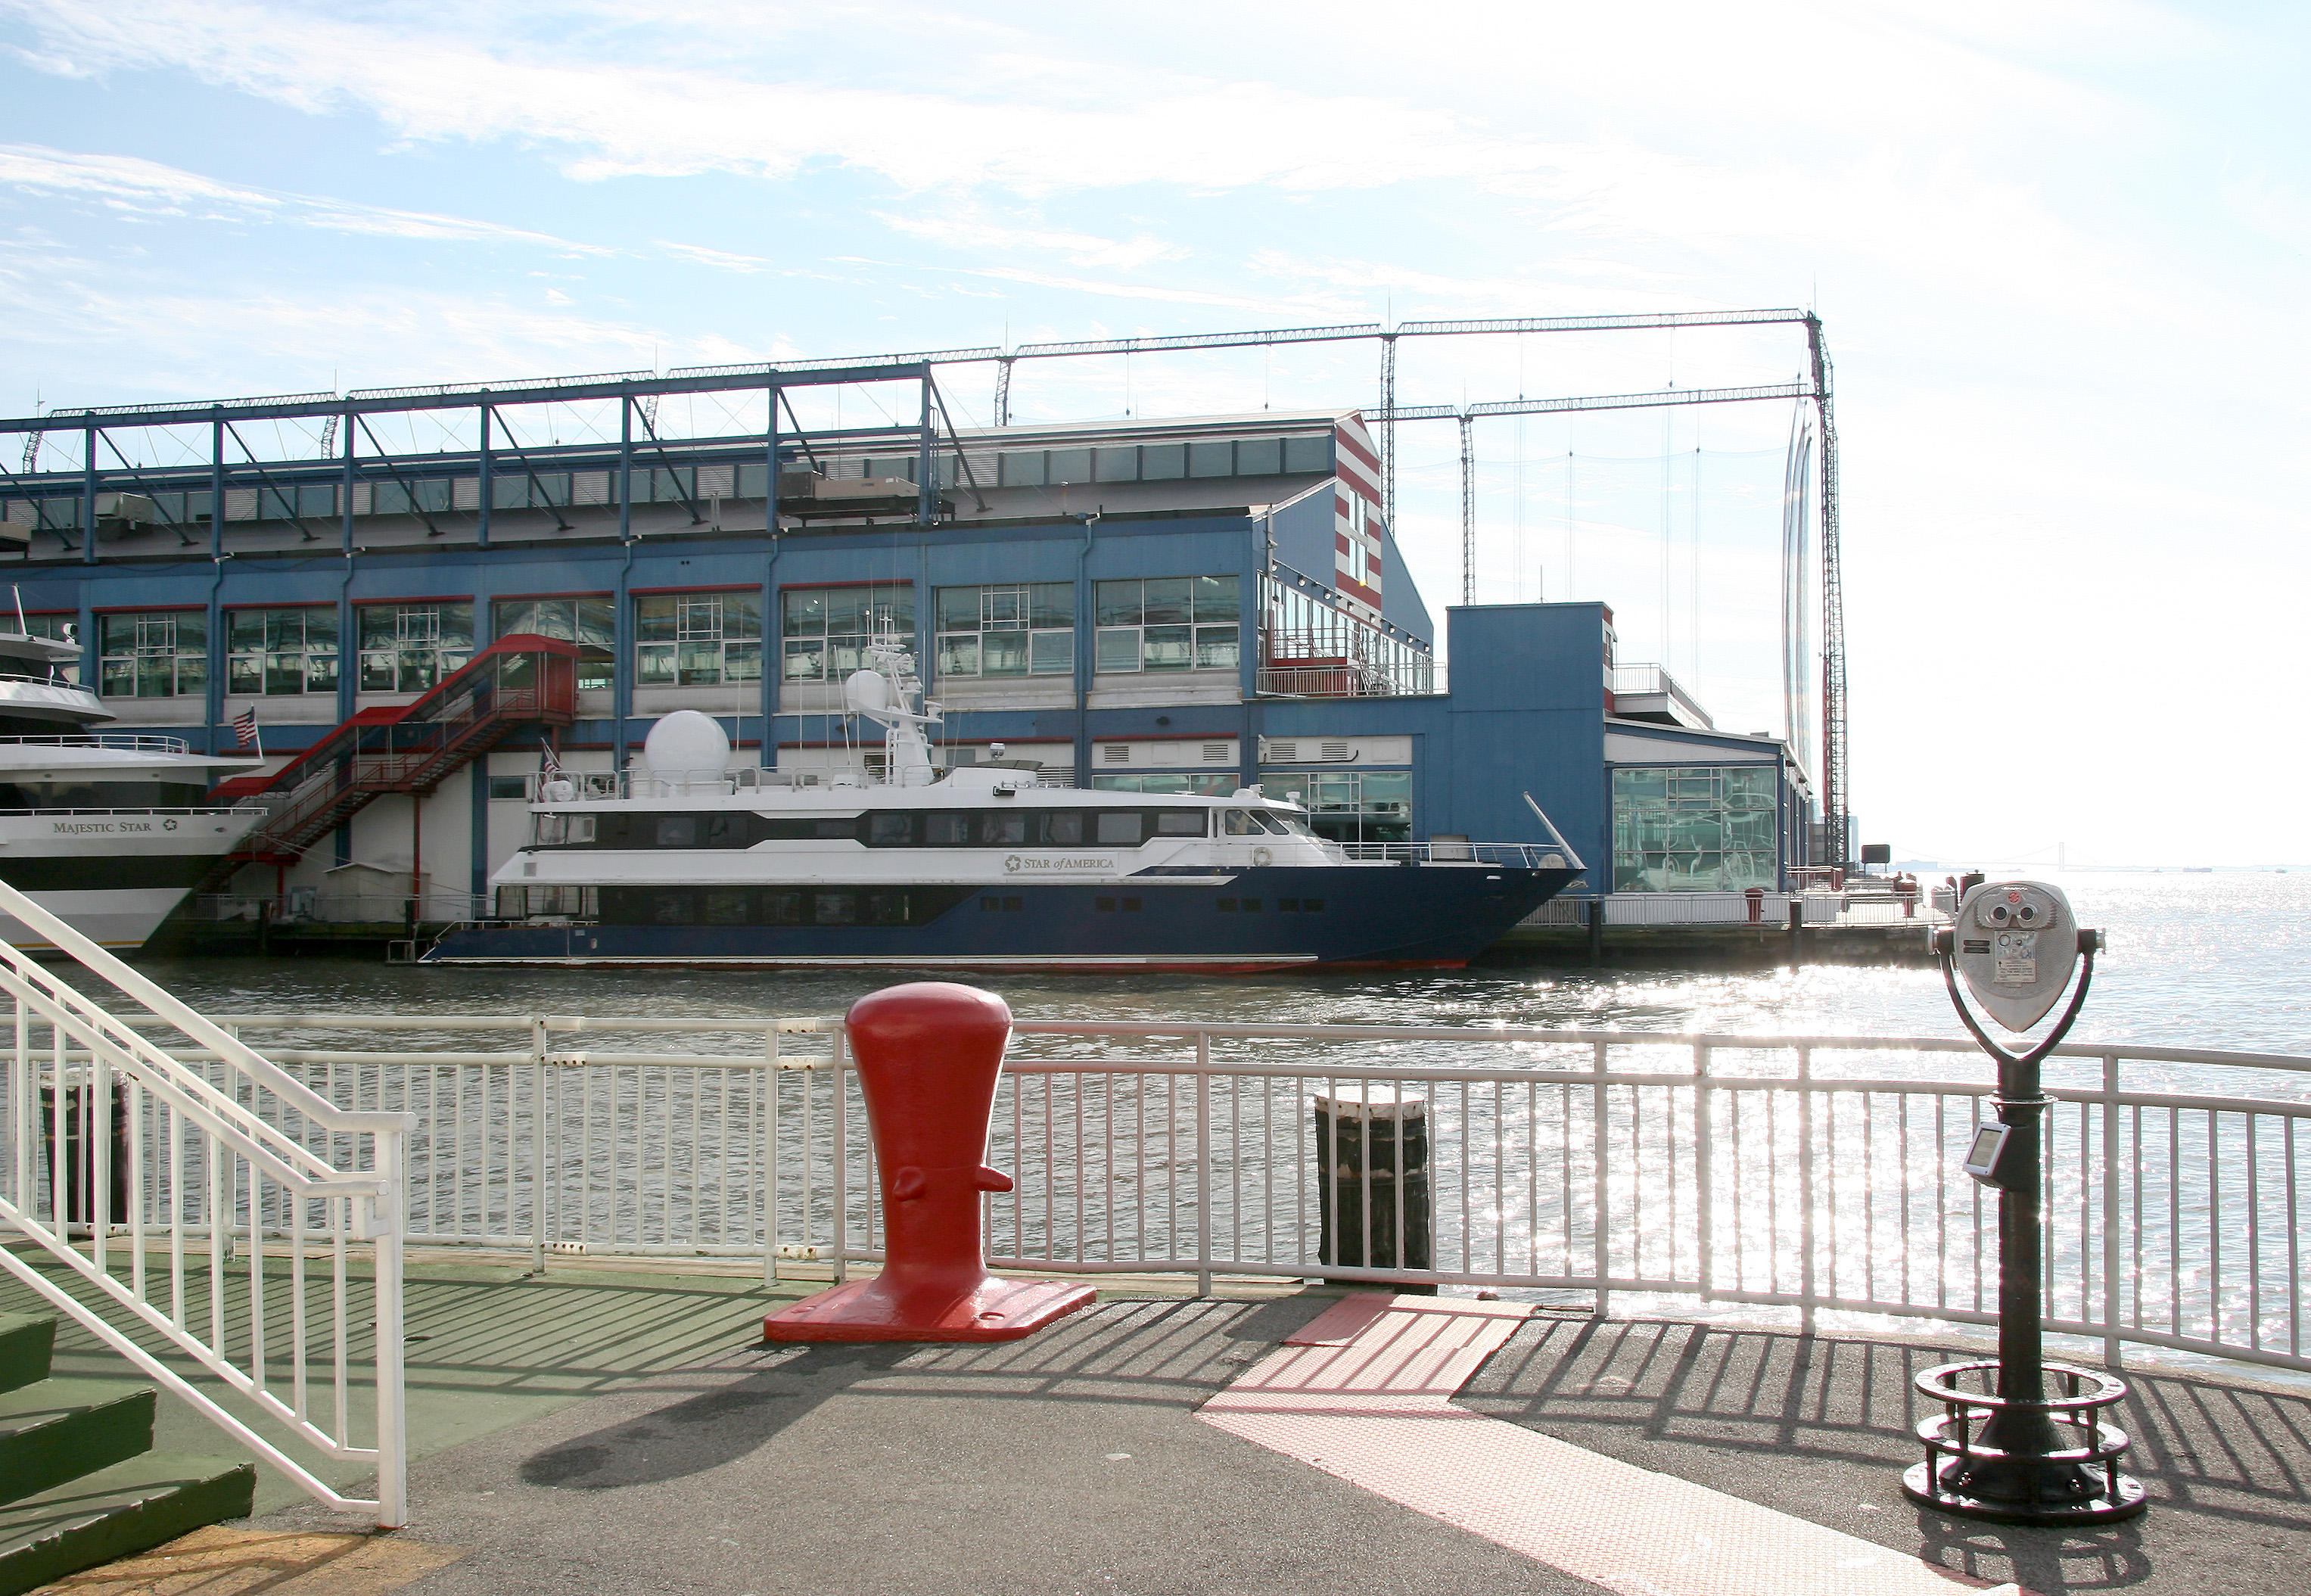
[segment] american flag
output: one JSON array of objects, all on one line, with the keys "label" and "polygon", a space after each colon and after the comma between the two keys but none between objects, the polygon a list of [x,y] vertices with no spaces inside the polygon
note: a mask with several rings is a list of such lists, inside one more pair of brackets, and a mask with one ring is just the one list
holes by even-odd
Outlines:
[{"label": "american flag", "polygon": [[253,706],[235,717],[231,724],[235,734],[237,747],[247,748],[258,746],[257,717]]},{"label": "american flag", "polygon": [[562,780],[563,772],[559,762],[557,751],[550,742],[541,745],[540,783]]}]

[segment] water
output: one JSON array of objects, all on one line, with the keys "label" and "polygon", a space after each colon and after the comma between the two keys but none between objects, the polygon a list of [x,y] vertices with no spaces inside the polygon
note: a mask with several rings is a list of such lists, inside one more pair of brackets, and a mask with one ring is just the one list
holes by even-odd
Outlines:
[{"label": "water", "polygon": [[[1244,977],[1004,975],[977,978],[1025,1017],[1179,1017],[1287,1023],[1576,1025],[1677,1032],[1961,1036],[1938,973],[1930,970],[1823,966],[1753,972],[1579,969],[1522,965],[1446,972]],[[2058,877],[2085,924],[2105,929],[2109,944],[2074,1039],[2311,1054],[2311,872],[2188,874],[2070,873]],[[867,991],[906,977],[890,972],[577,972],[389,967],[370,957],[149,960],[142,967],[196,1007],[207,1011],[633,1015],[693,1016],[835,1014]]]}]

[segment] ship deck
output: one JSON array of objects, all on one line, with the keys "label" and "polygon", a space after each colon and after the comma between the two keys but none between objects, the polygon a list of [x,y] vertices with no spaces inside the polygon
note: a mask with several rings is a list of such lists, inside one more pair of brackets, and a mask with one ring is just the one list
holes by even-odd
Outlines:
[{"label": "ship deck", "polygon": [[[1339,1298],[1294,1282],[1223,1281],[1200,1299],[1158,1278],[1104,1277],[1099,1306],[1024,1342],[988,1347],[763,1347],[758,1316],[824,1282],[805,1278],[771,1287],[734,1264],[557,1260],[529,1276],[528,1256],[416,1252],[407,1276],[413,1524],[393,1537],[362,1536],[275,1480],[260,1484],[259,1515],[57,1586],[79,1592],[1490,1592],[1889,1591],[1881,1572],[1806,1583],[1772,1560],[1820,1525],[1847,1554],[1889,1548],[1908,1582],[2057,1592],[2122,1587],[2148,1593],[2297,1592],[2311,1550],[2311,1388],[2146,1363],[2122,1417],[2153,1506],[2135,1522],[2067,1533],[1955,1521],[1914,1508],[1898,1491],[1900,1469],[1916,1459],[1914,1374],[1979,1344],[1574,1316],[1544,1309],[1513,1329],[1459,1390],[1461,1429],[1570,1443],[1548,1457],[1685,1491],[1729,1526],[1673,1514],[1661,1531],[1714,1548],[1700,1560],[1612,1543],[1623,1577],[1572,1556],[1577,1573],[1514,1548],[1530,1536],[1472,1532],[1365,1487],[1353,1459],[1314,1466],[1198,1419],[1197,1411]],[[1512,1470],[1476,1483],[1525,1513],[1583,1522],[1598,1503]],[[127,1381],[119,1362],[65,1325],[57,1373]],[[205,1423],[164,1400],[161,1445],[209,1443]],[[1399,1300],[1482,1314],[1496,1307],[1449,1297]]]}]

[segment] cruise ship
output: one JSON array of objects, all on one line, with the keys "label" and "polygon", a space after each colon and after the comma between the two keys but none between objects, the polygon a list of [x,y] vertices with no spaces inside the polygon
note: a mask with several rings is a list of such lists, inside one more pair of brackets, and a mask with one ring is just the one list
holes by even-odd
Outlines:
[{"label": "cruise ship", "polygon": [[[31,633],[20,618],[16,632],[0,632],[0,878],[94,940],[115,950],[136,950],[261,817],[261,811],[204,806],[202,798],[219,779],[254,768],[257,757],[198,755],[176,737],[108,734],[95,728],[116,719],[88,687],[69,678],[83,650],[69,634],[52,638]],[[36,951],[49,945],[13,919],[0,915],[0,939]]]},{"label": "cruise ship", "polygon": [[937,721],[904,648],[885,643],[843,685],[847,710],[884,730],[880,768],[825,779],[823,772],[728,772],[730,741],[711,718],[679,710],[652,726],[640,766],[619,778],[540,776],[528,840],[493,876],[496,919],[451,929],[423,956],[433,964],[1243,973],[1286,969],[1439,968],[1462,966],[1582,872],[1565,844],[1342,845],[1315,836],[1300,807],[1245,787],[1225,797],[1087,790],[1042,781],[1037,765],[1008,759],[937,770],[925,728]]}]

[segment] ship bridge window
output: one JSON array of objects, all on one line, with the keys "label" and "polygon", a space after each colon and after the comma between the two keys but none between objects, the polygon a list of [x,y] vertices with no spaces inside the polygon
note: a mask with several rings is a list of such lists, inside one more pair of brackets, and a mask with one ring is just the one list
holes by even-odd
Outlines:
[{"label": "ship bridge window", "polygon": [[533,843],[541,846],[557,846],[589,843],[596,839],[596,817],[570,815],[557,813],[536,815],[533,819]]},{"label": "ship bridge window", "polygon": [[1155,813],[1156,834],[1167,836],[1202,836],[1206,834],[1205,810],[1161,810]]}]

